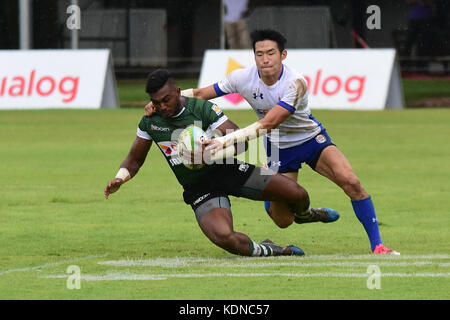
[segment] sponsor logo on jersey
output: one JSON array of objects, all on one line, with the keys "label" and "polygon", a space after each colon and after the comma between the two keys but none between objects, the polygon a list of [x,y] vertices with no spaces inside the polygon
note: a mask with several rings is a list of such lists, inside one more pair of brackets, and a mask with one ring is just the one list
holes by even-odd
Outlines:
[{"label": "sponsor logo on jersey", "polygon": [[200,197],[193,202],[193,205],[196,205],[206,198],[211,194],[209,193],[206,194]]},{"label": "sponsor logo on jersey", "polygon": [[276,166],[281,167],[281,161],[275,161],[271,162],[271,167],[278,167]]},{"label": "sponsor logo on jersey", "polygon": [[254,93],[253,94],[253,99],[257,99],[259,97],[261,99],[263,99],[263,93],[258,93],[260,94]]},{"label": "sponsor logo on jersey", "polygon": [[213,104],[212,109],[219,117],[222,113],[222,110],[215,104]]},{"label": "sponsor logo on jersey", "polygon": [[159,142],[157,143],[159,147],[163,152],[166,157],[170,157],[176,155],[178,155],[178,151],[176,147],[176,142],[168,141],[162,141],[164,142]]},{"label": "sponsor logo on jersey", "polygon": [[321,144],[325,142],[326,142],[326,137],[324,135],[320,134],[315,138],[317,142],[317,143]]},{"label": "sponsor logo on jersey", "polygon": [[166,132],[170,130],[169,128],[165,127],[160,127],[153,124],[150,125],[151,129],[151,130],[160,131]]},{"label": "sponsor logo on jersey", "polygon": [[249,164],[243,163],[242,165],[241,163],[238,169],[243,172],[246,172],[248,170],[249,166]]},{"label": "sponsor logo on jersey", "polygon": [[255,99],[260,98],[261,100],[265,99],[263,97],[263,93],[261,93],[259,88],[257,88],[259,87],[255,88],[255,92],[252,93],[253,97],[253,99]]}]

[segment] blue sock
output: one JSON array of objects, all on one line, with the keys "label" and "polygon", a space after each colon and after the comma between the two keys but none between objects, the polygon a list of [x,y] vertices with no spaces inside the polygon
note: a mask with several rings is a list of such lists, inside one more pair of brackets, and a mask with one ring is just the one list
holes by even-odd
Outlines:
[{"label": "blue sock", "polygon": [[268,215],[270,216],[269,207],[270,209],[270,201],[264,201],[264,203],[265,209]]},{"label": "blue sock", "polygon": [[369,238],[371,246],[372,252],[378,244],[382,244],[379,231],[375,210],[370,195],[368,198],[360,200],[352,200],[352,205],[355,213],[357,217],[364,227]]}]

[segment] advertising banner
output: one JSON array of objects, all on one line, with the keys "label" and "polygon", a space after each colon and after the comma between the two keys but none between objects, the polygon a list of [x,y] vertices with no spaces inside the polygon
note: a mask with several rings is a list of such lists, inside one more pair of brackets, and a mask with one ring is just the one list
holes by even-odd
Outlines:
[{"label": "advertising banner", "polygon": [[55,108],[98,108],[103,107],[114,108],[119,106],[115,76],[109,50],[99,49],[101,50],[6,50],[0,51],[0,109],[32,109]]},{"label": "advertising banner", "polygon": [[[394,49],[287,49],[287,57],[283,62],[304,76],[308,83],[308,91],[309,105],[311,109],[331,109],[376,110],[388,108],[404,108],[404,100],[399,70]],[[206,50],[204,58],[198,87],[204,87],[216,83],[232,71],[238,68],[243,68],[255,64],[253,50]],[[249,104],[238,94],[231,94],[212,100],[224,109],[250,108]]]}]

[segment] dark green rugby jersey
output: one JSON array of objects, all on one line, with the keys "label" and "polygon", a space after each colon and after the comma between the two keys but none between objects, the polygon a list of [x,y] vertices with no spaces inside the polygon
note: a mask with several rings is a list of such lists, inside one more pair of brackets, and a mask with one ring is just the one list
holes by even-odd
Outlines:
[{"label": "dark green rugby jersey", "polygon": [[213,130],[227,119],[218,106],[208,101],[194,98],[186,98],[184,109],[178,116],[171,118],[164,118],[156,114],[150,117],[143,117],[138,125],[139,129],[147,133],[154,142],[159,148],[181,185],[185,186],[188,184],[194,183],[213,169],[216,165],[206,165],[199,169],[193,170],[186,167],[182,162],[180,158],[176,147],[178,138],[183,129],[190,125],[195,125],[201,128],[210,136]]}]

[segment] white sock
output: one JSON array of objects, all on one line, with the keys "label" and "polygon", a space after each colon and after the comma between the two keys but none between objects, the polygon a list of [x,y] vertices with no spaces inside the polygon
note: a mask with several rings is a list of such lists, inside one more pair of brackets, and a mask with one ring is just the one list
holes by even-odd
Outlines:
[{"label": "white sock", "polygon": [[272,249],[268,246],[264,244],[258,244],[251,240],[250,239],[251,251],[251,256],[271,256],[273,252],[272,253]]}]

